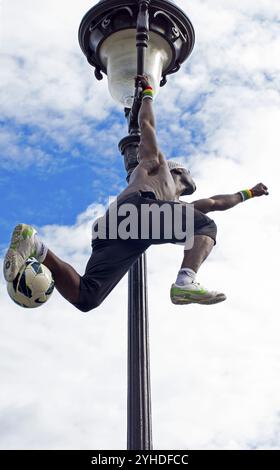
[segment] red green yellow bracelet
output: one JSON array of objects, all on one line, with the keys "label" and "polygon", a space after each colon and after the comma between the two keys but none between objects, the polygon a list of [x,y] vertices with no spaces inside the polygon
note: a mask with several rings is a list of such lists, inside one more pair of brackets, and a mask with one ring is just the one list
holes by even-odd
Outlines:
[{"label": "red green yellow bracelet", "polygon": [[254,197],[254,194],[252,189],[244,189],[246,190],[241,190],[240,193],[242,197],[242,198],[244,202],[246,200]]},{"label": "red green yellow bracelet", "polygon": [[151,98],[152,100],[153,98],[153,88],[150,86],[149,86],[145,88],[142,93],[142,97],[143,99],[147,97]]}]

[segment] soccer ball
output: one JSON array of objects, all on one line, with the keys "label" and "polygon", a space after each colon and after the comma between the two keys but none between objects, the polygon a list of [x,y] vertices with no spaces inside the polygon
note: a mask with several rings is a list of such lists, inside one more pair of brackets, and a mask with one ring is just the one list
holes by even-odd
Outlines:
[{"label": "soccer ball", "polygon": [[7,283],[8,294],[15,303],[23,307],[30,308],[35,308],[45,303],[50,297],[54,289],[54,282],[51,271],[47,267],[40,263],[34,258],[29,258],[22,267],[14,280],[14,281]]}]

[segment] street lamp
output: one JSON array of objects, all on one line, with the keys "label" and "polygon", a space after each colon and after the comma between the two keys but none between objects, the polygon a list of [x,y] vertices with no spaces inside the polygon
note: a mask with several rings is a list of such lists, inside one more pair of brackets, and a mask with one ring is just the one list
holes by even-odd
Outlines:
[{"label": "street lamp", "polygon": [[[141,103],[139,97],[140,90],[135,86],[134,77],[138,74],[147,75],[156,95],[160,87],[165,85],[167,75],[177,72],[182,64],[189,56],[194,46],[194,30],[190,21],[183,11],[170,0],[101,0],[88,11],[82,20],[79,30],[79,43],[88,61],[95,68],[95,77],[99,80],[103,79],[103,74],[107,74],[109,91],[115,101],[123,105],[128,124],[128,135],[119,142],[119,150],[123,153],[128,182],[131,173],[138,163],[137,156],[140,139],[140,132],[138,122],[138,111]],[[151,404],[148,325],[146,258],[145,252],[130,268],[128,282],[128,354],[127,449],[152,450]]]}]

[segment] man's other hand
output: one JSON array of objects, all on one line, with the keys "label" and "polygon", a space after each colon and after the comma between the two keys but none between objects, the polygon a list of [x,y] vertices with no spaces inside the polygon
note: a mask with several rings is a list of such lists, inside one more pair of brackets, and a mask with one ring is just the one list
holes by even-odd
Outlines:
[{"label": "man's other hand", "polygon": [[268,195],[268,188],[262,183],[260,183],[256,185],[251,189],[253,192],[253,196],[255,197],[257,196]]}]

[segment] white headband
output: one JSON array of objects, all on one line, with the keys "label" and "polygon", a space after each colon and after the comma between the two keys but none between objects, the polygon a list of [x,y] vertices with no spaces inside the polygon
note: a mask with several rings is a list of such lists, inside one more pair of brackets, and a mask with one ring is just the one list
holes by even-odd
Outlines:
[{"label": "white headband", "polygon": [[181,163],[171,160],[167,160],[167,163],[170,171],[178,168],[181,168],[186,170],[185,166]]}]

